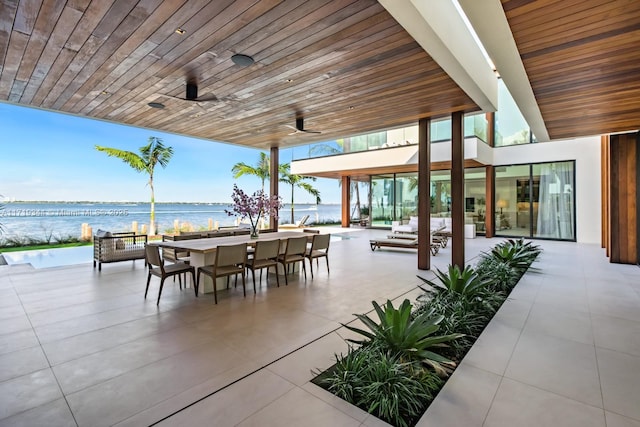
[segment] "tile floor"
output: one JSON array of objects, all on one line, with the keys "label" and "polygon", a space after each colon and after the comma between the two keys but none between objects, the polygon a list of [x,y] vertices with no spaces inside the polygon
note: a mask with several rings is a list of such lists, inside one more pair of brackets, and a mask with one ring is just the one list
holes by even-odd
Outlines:
[{"label": "tile floor", "polygon": [[[416,256],[401,250],[369,251],[368,237],[387,235],[384,231],[363,230],[351,233],[352,239],[331,242],[330,276],[322,264],[314,279],[298,277],[286,287],[263,282],[256,295],[249,288],[246,300],[240,288],[222,292],[217,306],[210,294],[195,298],[190,289],[180,291],[171,281],[165,287],[159,308],[155,304],[157,281],[153,282],[148,301],[143,298],[146,277],[143,262],[104,265],[100,274],[90,264],[35,270],[27,266],[0,266],[0,426],[136,426],[149,425],[282,426],[377,426],[385,424],[310,383],[314,371],[332,365],[334,354],[347,350],[343,338],[349,334],[340,324],[354,320],[352,314],[370,311],[372,300],[414,298],[418,294],[416,273],[427,277],[433,273],[416,270]],[[599,246],[538,241],[545,251],[536,265],[541,271],[527,273],[418,425],[425,426],[640,426],[640,267],[609,264]],[[465,240],[468,260],[499,240],[480,238]],[[442,269],[450,262],[450,247],[433,257],[433,265]]]}]

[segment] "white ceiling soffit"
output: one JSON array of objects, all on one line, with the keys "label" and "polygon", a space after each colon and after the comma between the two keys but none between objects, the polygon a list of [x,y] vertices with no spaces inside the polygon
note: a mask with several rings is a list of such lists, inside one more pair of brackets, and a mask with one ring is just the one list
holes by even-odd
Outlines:
[{"label": "white ceiling soffit", "polygon": [[495,75],[479,50],[473,37],[451,1],[447,0],[428,1],[422,0],[379,0],[379,2],[394,18],[439,65],[474,102],[485,112],[495,111],[497,107],[497,83]]},{"label": "white ceiling soffit", "polygon": [[536,100],[505,15],[500,0],[458,0],[459,3],[501,76],[505,84],[532,130],[538,141],[547,142],[550,138]]}]

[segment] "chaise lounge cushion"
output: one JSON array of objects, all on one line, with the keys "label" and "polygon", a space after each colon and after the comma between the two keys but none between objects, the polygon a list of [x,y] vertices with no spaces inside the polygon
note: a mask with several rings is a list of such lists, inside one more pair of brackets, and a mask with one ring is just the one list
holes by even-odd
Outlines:
[{"label": "chaise lounge cushion", "polygon": [[398,221],[394,221],[392,224],[392,232],[397,233],[413,233],[417,232],[418,228],[418,216],[410,216],[409,222],[406,224],[402,224]]}]

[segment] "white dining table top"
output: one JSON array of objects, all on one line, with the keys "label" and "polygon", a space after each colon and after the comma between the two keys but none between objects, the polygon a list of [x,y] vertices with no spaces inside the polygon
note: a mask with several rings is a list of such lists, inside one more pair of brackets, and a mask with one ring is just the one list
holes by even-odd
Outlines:
[{"label": "white dining table top", "polygon": [[284,231],[280,232],[275,232],[263,233],[256,239],[246,235],[231,236],[207,238],[174,241],[154,242],[150,242],[147,244],[162,247],[180,249],[197,253],[203,253],[212,252],[216,250],[218,246],[225,245],[232,245],[246,243],[251,246],[255,245],[255,242],[262,240],[278,240],[305,236],[311,238],[316,234],[294,231]]}]

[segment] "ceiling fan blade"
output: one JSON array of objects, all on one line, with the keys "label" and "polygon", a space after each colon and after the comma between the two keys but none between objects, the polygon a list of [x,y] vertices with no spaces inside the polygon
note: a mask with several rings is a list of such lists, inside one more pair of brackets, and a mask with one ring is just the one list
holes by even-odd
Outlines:
[{"label": "ceiling fan blade", "polygon": [[193,101],[200,102],[214,101],[218,101],[219,99],[218,97],[212,94],[207,94],[209,95],[204,95],[199,97],[195,99],[193,99]]},{"label": "ceiling fan blade", "polygon": [[319,134],[323,133],[321,131],[307,130],[301,130],[300,132],[308,133],[313,134]]}]

